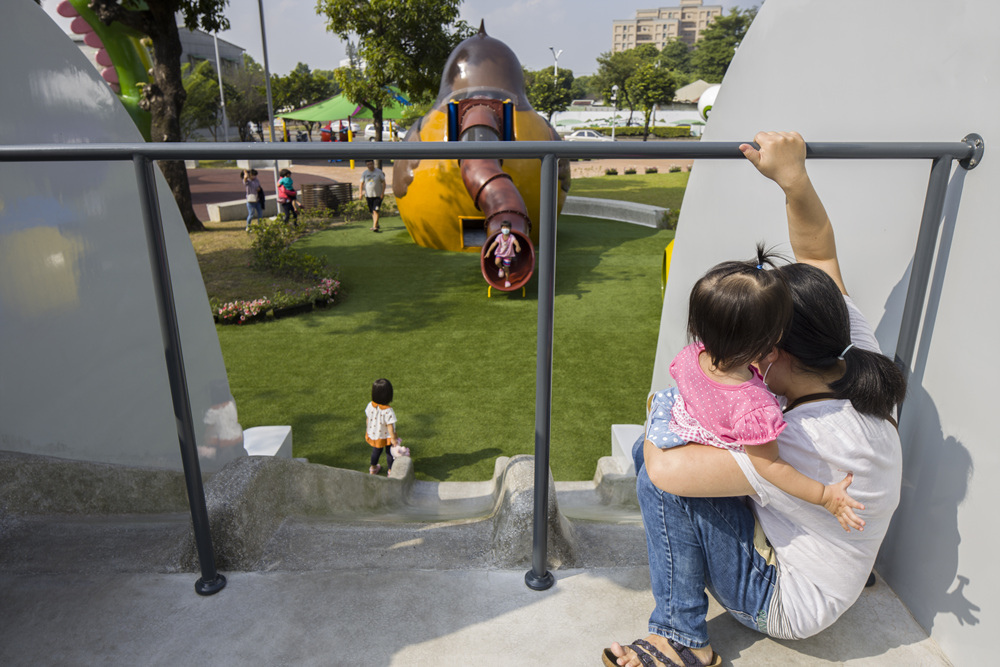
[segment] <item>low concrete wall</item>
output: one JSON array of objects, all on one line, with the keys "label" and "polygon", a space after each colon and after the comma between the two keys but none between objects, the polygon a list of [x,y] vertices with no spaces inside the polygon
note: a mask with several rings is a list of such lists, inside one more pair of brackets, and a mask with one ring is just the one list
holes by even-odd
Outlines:
[{"label": "low concrete wall", "polygon": [[[239,199],[207,205],[209,220],[213,222],[218,222],[245,219],[248,213],[245,199]],[[278,215],[278,210],[277,195],[270,195],[265,198],[263,216],[266,217],[273,217]]]},{"label": "low concrete wall", "polygon": [[88,462],[29,454],[3,451],[0,455],[0,514],[27,515],[60,514],[91,515],[138,513],[186,512],[189,507],[183,473],[179,471]]},{"label": "low concrete wall", "polygon": [[567,196],[561,214],[600,218],[605,219],[626,222],[653,228],[658,228],[669,209],[648,205],[614,200]]}]

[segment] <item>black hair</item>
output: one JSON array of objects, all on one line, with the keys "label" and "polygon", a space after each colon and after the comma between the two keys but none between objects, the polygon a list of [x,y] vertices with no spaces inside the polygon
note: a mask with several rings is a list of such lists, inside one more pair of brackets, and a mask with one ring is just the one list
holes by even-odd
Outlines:
[{"label": "black hair", "polygon": [[692,289],[689,300],[688,333],[694,339],[703,343],[714,365],[725,371],[756,362],[769,353],[778,345],[791,318],[792,311],[791,298],[783,276],[773,269],[775,255],[758,242],[756,259],[745,261],[730,261],[716,265],[697,281]]},{"label": "black hair", "polygon": [[283,177],[290,176],[291,176],[291,171],[286,168],[279,170],[279,176]]},{"label": "black hair", "polygon": [[793,302],[793,317],[787,333],[779,347],[794,357],[804,371],[825,372],[844,360],[845,372],[841,378],[828,385],[837,398],[850,400],[857,412],[889,419],[895,406],[904,401],[906,390],[906,380],[899,368],[887,356],[852,345],[849,314],[843,295],[834,281],[827,273],[812,265],[798,263],[784,266],[778,270],[787,279]]},{"label": "black hair", "polygon": [[389,405],[393,398],[393,388],[391,382],[387,379],[382,378],[375,381],[372,386],[372,401],[382,405]]}]

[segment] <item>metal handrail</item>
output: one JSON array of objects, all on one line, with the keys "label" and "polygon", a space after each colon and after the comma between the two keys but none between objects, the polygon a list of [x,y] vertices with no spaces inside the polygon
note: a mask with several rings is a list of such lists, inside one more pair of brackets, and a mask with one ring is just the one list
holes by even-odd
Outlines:
[{"label": "metal handrail", "polygon": [[[48,144],[0,146],[0,162],[77,161],[134,161],[153,269],[172,396],[202,575],[195,590],[206,596],[224,588],[226,579],[216,571],[194,434],[177,319],[151,161],[193,159],[463,159],[541,159],[538,271],[539,280],[537,337],[535,427],[534,516],[532,567],[525,575],[526,584],[537,591],[551,587],[555,580],[547,569],[548,471],[550,445],[556,219],[558,188],[558,158],[703,159],[744,159],[739,142],[707,142],[703,141],[576,143],[556,141],[529,142],[358,142],[356,143],[194,143]],[[959,142],[867,142],[807,143],[808,159],[893,160],[933,160],[896,351],[896,362],[906,373],[910,367],[942,213],[952,160],[971,170],[981,161],[984,149],[982,137],[972,133]]]}]

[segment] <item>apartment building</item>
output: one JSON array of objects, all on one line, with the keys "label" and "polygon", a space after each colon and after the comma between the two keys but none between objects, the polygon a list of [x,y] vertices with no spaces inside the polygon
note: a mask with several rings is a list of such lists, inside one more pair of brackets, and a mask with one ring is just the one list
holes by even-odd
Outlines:
[{"label": "apartment building", "polygon": [[627,50],[643,44],[652,44],[661,50],[671,39],[679,39],[690,46],[700,39],[702,33],[723,11],[722,5],[703,5],[703,0],[679,0],[679,6],[637,10],[635,19],[617,20],[613,21],[612,52],[618,52]]}]

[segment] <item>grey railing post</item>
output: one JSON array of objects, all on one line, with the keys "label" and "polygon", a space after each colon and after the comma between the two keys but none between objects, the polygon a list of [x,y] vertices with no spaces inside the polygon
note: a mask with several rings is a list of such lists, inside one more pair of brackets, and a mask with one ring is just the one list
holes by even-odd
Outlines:
[{"label": "grey railing post", "polygon": [[138,185],[139,195],[151,264],[168,375],[195,538],[202,576],[195,582],[195,591],[201,595],[212,595],[226,586],[226,579],[216,569],[199,461],[176,310],[162,221],[156,189],[152,160],[136,153],[133,157]]},{"label": "grey railing post", "polygon": [[895,353],[895,361],[905,375],[909,376],[920,320],[922,315],[934,252],[942,217],[945,196],[952,164],[952,159],[936,158],[932,163],[918,236],[913,258],[909,280]]},{"label": "grey railing post", "polygon": [[[908,379],[912,365],[917,336],[926,298],[926,293],[943,215],[943,209],[954,156],[944,155],[933,160],[914,254],[895,353],[895,362]],[[968,156],[959,159],[959,165],[966,170],[975,168],[982,159],[984,148],[982,137],[977,134],[970,134],[963,139],[970,149]]]},{"label": "grey railing post", "polygon": [[547,154],[541,160],[539,230],[537,343],[536,376],[534,486],[533,542],[532,567],[525,575],[525,585],[535,590],[546,590],[554,584],[554,578],[547,568],[548,490],[551,417],[556,236],[556,217],[558,189],[558,161],[554,154]]}]

